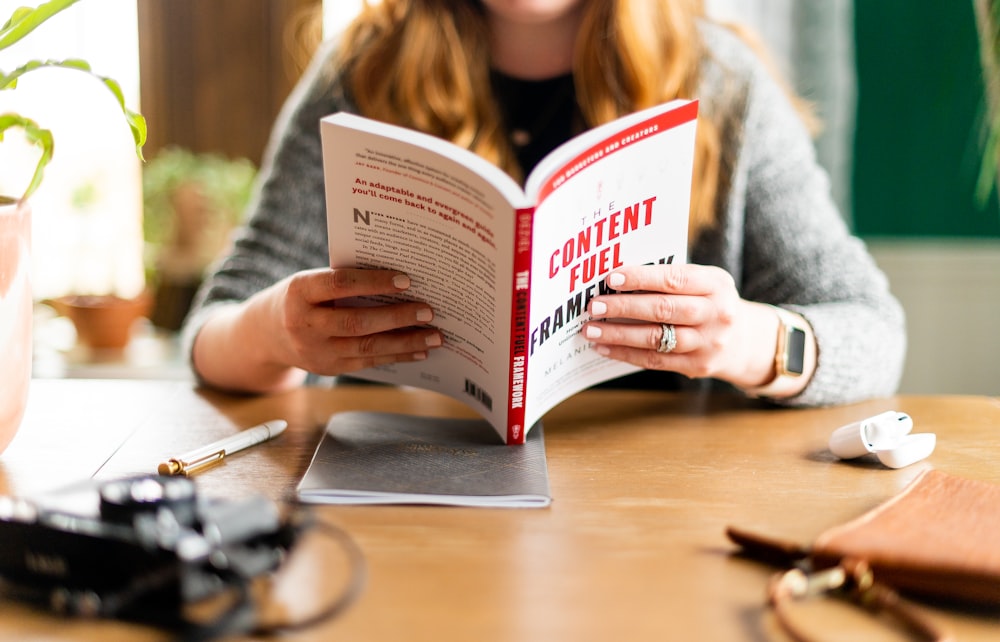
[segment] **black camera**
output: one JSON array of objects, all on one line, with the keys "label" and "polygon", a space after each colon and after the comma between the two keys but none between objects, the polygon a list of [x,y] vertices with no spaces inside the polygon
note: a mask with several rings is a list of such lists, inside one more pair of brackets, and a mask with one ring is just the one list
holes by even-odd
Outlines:
[{"label": "black camera", "polygon": [[193,479],[153,475],[89,483],[69,492],[34,500],[0,497],[0,584],[9,595],[36,602],[61,613],[165,622],[178,618],[183,607],[222,594],[234,588],[244,592],[251,579],[276,569],[295,539],[297,530],[272,501],[262,497],[228,501],[199,498]]}]

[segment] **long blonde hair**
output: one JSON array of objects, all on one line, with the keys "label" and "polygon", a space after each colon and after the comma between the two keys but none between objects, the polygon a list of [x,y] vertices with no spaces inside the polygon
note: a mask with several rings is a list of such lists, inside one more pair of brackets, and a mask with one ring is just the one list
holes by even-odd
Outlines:
[{"label": "long blonde hair", "polygon": [[[485,10],[479,0],[383,0],[367,5],[344,34],[339,65],[345,72],[345,85],[362,115],[427,132],[452,141],[490,160],[518,179],[523,177],[512,146],[502,126],[499,109],[491,93],[489,35]],[[573,73],[578,103],[586,126],[592,127],[634,111],[673,99],[695,97],[703,51],[696,21],[704,17],[703,0],[584,0],[584,15],[574,55]],[[690,239],[715,222],[715,203],[719,181],[720,153],[719,130],[706,116],[699,117],[690,224]]]}]

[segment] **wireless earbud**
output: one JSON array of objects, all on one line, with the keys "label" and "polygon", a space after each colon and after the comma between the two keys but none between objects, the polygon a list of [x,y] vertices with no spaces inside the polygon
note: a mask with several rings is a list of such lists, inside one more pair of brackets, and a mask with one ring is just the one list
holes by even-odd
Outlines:
[{"label": "wireless earbud", "polygon": [[932,453],[936,445],[936,435],[932,433],[910,434],[913,427],[913,420],[908,414],[894,411],[888,411],[860,421],[843,426],[834,431],[829,440],[829,448],[833,454],[842,459],[856,458],[873,452],[883,464],[892,468],[901,468],[926,458]]}]

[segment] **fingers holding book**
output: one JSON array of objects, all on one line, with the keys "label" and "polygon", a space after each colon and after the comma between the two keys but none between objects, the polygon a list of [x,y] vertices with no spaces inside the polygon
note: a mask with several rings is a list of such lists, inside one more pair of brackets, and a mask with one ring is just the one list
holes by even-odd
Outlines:
[{"label": "fingers holding book", "polygon": [[399,271],[345,268],[339,269],[322,268],[297,272],[258,292],[244,301],[216,305],[206,317],[193,343],[192,362],[195,370],[203,380],[223,389],[253,392],[272,392],[287,389],[303,382],[306,372],[329,376],[352,373],[370,367],[427,359],[429,351],[442,345],[443,337],[438,329],[427,326],[435,314],[426,302],[381,298],[400,295],[410,287],[409,277]]},{"label": "fingers holding book", "polygon": [[717,267],[691,264],[660,264],[656,265],[623,267],[608,275],[606,283],[617,292],[595,297],[587,308],[593,319],[584,325],[583,336],[593,342],[599,354],[648,369],[671,370],[693,378],[712,377],[726,380],[738,386],[754,386],[773,375],[774,339],[777,334],[773,314],[760,305],[740,298],[731,274]]},{"label": "fingers holding book", "polygon": [[[374,366],[426,359],[429,350],[442,346],[441,331],[423,325],[433,320],[433,311],[426,303],[415,301],[380,303],[378,296],[399,294],[410,286],[409,277],[396,271],[342,268],[310,270],[298,273],[289,279],[285,291],[281,327],[288,340],[291,365],[324,375],[343,374]],[[355,297],[373,297],[359,302]],[[348,299],[352,299],[349,305],[339,305]]]}]

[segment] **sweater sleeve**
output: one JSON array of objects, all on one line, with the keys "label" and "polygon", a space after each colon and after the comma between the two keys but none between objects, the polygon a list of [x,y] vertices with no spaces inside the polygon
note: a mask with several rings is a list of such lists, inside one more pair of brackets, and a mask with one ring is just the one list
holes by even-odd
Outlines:
[{"label": "sweater sleeve", "polygon": [[[800,406],[846,403],[895,393],[900,379],[906,351],[905,317],[901,306],[890,291],[888,281],[861,240],[849,232],[832,198],[828,177],[817,161],[811,137],[782,88],[753,56],[747,53],[742,57],[746,80],[742,121],[733,186],[743,194],[729,199],[729,233],[742,233],[742,246],[738,282],[743,298],[781,306],[804,315],[814,330],[818,346],[818,364],[812,380],[801,394],[782,403]],[[742,204],[742,214],[733,210]]]}]

